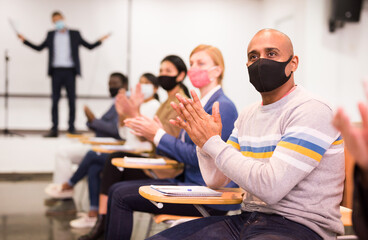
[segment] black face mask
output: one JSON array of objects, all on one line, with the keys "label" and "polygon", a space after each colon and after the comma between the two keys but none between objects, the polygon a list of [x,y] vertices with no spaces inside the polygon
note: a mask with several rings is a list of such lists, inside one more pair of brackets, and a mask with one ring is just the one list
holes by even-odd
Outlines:
[{"label": "black face mask", "polygon": [[115,97],[118,93],[120,89],[121,88],[109,88],[110,95],[111,97]]},{"label": "black face mask", "polygon": [[258,92],[268,92],[276,89],[284,84],[291,78],[292,71],[289,76],[285,76],[285,69],[287,65],[291,60],[293,56],[292,56],[285,62],[279,62],[272,60],[261,58],[248,67],[248,71],[251,84],[255,87]]},{"label": "black face mask", "polygon": [[169,91],[173,89],[178,83],[176,80],[177,76],[159,76],[158,78],[158,82],[161,87],[167,91]]}]

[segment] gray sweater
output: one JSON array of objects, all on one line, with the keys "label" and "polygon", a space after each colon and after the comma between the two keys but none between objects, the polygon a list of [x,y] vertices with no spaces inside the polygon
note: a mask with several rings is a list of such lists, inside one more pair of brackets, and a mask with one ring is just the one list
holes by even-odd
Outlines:
[{"label": "gray sweater", "polygon": [[307,93],[302,87],[298,86],[295,90],[275,103],[264,106],[258,103],[243,110],[236,122],[234,130],[227,143],[223,142],[219,136],[212,136],[201,149],[197,148],[199,163],[203,177],[209,187],[216,188],[224,185],[232,180],[248,193],[244,195],[242,210],[277,214],[311,228],[324,239],[335,239],[337,234],[343,234],[344,230],[340,217],[339,205],[342,199],[344,176],[344,151],[343,142],[338,131],[331,124],[333,113],[329,106]]}]

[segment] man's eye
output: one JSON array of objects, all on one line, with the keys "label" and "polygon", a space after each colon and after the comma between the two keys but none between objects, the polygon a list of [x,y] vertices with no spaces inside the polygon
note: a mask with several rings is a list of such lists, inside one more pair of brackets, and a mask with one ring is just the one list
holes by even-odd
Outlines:
[{"label": "man's eye", "polygon": [[275,52],[269,52],[268,55],[269,57],[273,57],[277,55]]},{"label": "man's eye", "polygon": [[250,55],[249,58],[250,61],[253,61],[257,59],[257,56],[255,55]]}]

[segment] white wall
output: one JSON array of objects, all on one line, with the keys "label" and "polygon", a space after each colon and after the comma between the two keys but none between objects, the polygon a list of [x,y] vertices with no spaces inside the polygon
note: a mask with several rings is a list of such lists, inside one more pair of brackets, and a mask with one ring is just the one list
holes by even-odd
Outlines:
[{"label": "white wall", "polygon": [[[328,21],[330,14],[330,0],[280,0],[276,1],[270,0],[263,0],[262,5],[263,19],[264,25],[260,27],[273,27],[281,30],[290,36],[294,44],[295,54],[300,57],[300,61],[299,68],[295,74],[296,82],[328,101],[335,108],[339,106],[344,107],[351,116],[353,121],[361,121],[356,106],[358,101],[364,101],[364,96],[361,83],[364,78],[368,78],[367,58],[368,50],[368,0],[364,1],[360,22],[358,23],[346,23],[343,29],[337,29],[335,33],[330,33],[328,29]],[[282,24],[278,25],[279,19],[283,19]]]},{"label": "white wall", "polygon": [[[258,18],[258,13],[260,9],[260,1],[254,0],[185,0],[179,1],[157,0],[153,1],[147,0],[133,0],[132,63],[132,80],[138,79],[139,74],[145,71],[151,71],[157,74],[160,62],[166,55],[173,54],[180,55],[189,67],[189,54],[198,44],[209,44],[218,47],[223,53],[225,60],[225,75],[223,83],[225,92],[229,94],[239,109],[253,101],[257,96],[248,82],[246,66],[246,49],[248,41],[258,28],[257,23],[253,20]],[[191,88],[189,79],[184,82]]]},{"label": "white wall", "polygon": [[[67,25],[72,29],[80,30],[82,35],[87,41],[92,43],[111,31],[113,35],[101,46],[91,51],[82,47],[80,49],[82,76],[77,82],[77,91],[78,95],[97,96],[108,96],[108,88],[107,84],[109,74],[114,71],[126,72],[126,56],[127,40],[126,36],[127,22],[127,1],[121,0],[74,0],[31,0],[0,0],[0,29],[1,33],[0,44],[0,93],[4,93],[4,51],[8,50],[10,58],[9,67],[10,93],[16,93],[51,94],[51,81],[47,75],[47,57],[48,53],[46,49],[41,52],[34,51],[21,43],[11,28],[7,18],[13,19],[22,34],[33,43],[39,44],[45,39],[47,31],[52,30],[51,13],[56,10],[61,10],[65,16]],[[47,99],[14,99],[10,99],[9,128],[44,129],[51,127],[51,101]],[[77,117],[76,125],[78,129],[84,129],[86,120],[82,111],[83,103],[88,103],[98,116],[110,105],[110,101],[78,100]],[[62,129],[67,129],[67,103],[64,98],[60,104],[60,124]],[[0,117],[0,128],[3,128],[4,120]],[[0,115],[3,110],[3,105],[0,105]]]},{"label": "white wall", "polygon": [[[335,33],[330,33],[328,27],[328,20],[330,16],[330,0],[234,0],[228,1],[222,0],[178,1],[158,0],[154,1],[144,0],[133,0],[132,65],[132,73],[133,79],[137,79],[140,73],[147,70],[157,73],[159,61],[166,55],[173,53],[183,57],[187,64],[190,51],[197,45],[201,43],[211,44],[219,47],[225,58],[226,69],[225,73],[224,88],[240,110],[249,103],[260,100],[259,95],[249,83],[246,65],[246,49],[251,37],[261,28],[275,28],[287,34],[293,41],[295,53],[300,59],[299,69],[295,74],[296,82],[323,98],[335,108],[342,105],[352,117],[352,121],[361,121],[355,104],[364,99],[361,82],[364,78],[368,79],[367,57],[368,51],[368,0],[364,1],[360,23],[346,23],[343,29],[337,29]],[[189,79],[185,82],[190,86]]]},{"label": "white wall", "polygon": [[329,33],[326,26],[328,20],[325,15],[326,11],[329,7],[327,2],[321,3],[318,1],[307,1],[306,5],[305,44],[305,48],[307,52],[305,61],[306,65],[303,74],[308,81],[307,84],[308,88],[317,94],[322,95],[327,99],[335,106],[343,106],[351,114],[354,121],[361,121],[357,109],[357,102],[365,100],[361,82],[363,79],[368,77],[367,59],[368,49],[368,1],[364,1],[363,9],[361,15],[360,23],[347,23],[344,28],[338,30],[334,33]]},{"label": "white wall", "polygon": [[[295,52],[300,58],[300,64],[295,76],[297,82],[317,94],[322,96],[334,106],[345,106],[355,122],[360,120],[356,107],[356,101],[364,99],[360,83],[363,78],[368,76],[366,55],[368,54],[368,4],[365,0],[360,22],[347,24],[333,33],[328,33],[329,0],[149,0],[132,0],[131,71],[131,82],[136,83],[141,73],[148,71],[157,74],[161,59],[169,54],[176,54],[182,57],[187,63],[190,52],[197,44],[204,43],[219,47],[225,58],[225,69],[224,89],[234,101],[239,110],[250,103],[261,99],[249,83],[246,65],[246,49],[248,43],[257,30],[266,27],[276,28],[288,34],[294,43]],[[46,30],[51,29],[50,12],[60,8],[65,14],[68,23],[71,27],[80,29],[86,39],[92,41],[112,30],[113,34],[100,48],[90,51],[81,48],[83,79],[78,80],[78,94],[107,95],[106,79],[109,73],[115,70],[126,72],[127,14],[127,0],[109,0],[105,1],[93,0],[62,1],[54,0],[1,0],[0,5],[0,54],[8,48],[11,59],[10,80],[10,93],[50,93],[50,82],[46,74],[47,52],[38,53],[22,45],[16,38],[6,20],[9,16],[18,22],[20,31],[27,37],[35,42],[40,42],[44,39]],[[50,123],[50,103],[49,99],[33,100],[19,100],[12,100],[10,118],[11,127],[24,128],[47,128]],[[78,100],[78,109],[77,128],[84,128],[85,119],[81,111],[83,101]],[[110,101],[88,101],[101,114]],[[65,101],[60,111],[62,128],[66,128],[67,107]],[[0,92],[3,92],[4,80],[4,68],[0,67]],[[2,100],[0,100],[0,115],[3,113]],[[5,63],[0,55],[0,66]],[[0,128],[3,124],[3,120],[0,116]],[[27,112],[29,116],[24,117],[23,112]],[[185,83],[190,86],[188,78]]]}]

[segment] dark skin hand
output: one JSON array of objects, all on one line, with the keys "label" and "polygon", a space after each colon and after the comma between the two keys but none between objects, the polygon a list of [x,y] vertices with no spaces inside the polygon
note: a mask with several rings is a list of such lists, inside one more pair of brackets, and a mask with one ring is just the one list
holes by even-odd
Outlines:
[{"label": "dark skin hand", "polygon": [[91,122],[97,118],[95,116],[88,106],[85,105],[84,107],[84,111],[86,116],[88,120],[88,122]]}]

